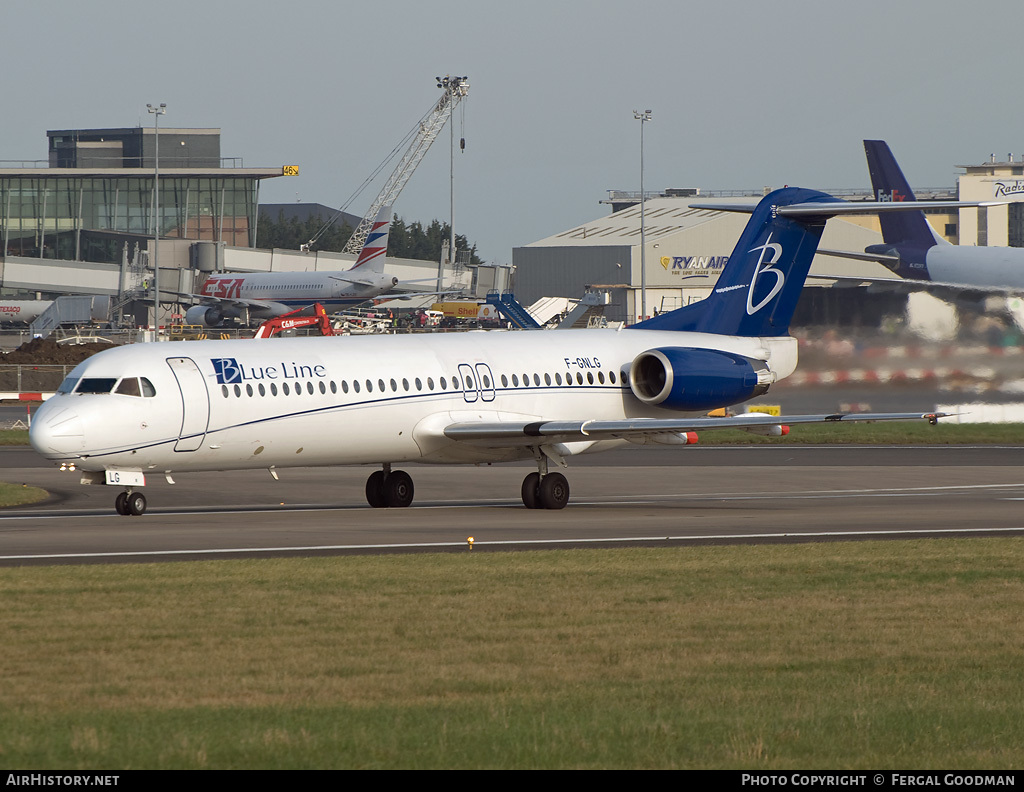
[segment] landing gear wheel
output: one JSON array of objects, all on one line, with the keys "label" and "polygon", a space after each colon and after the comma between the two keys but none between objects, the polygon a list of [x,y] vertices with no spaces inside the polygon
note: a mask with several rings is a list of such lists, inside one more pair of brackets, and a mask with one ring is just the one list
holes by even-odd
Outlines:
[{"label": "landing gear wheel", "polygon": [[414,486],[411,478],[405,471],[394,471],[384,479],[384,496],[388,507],[407,507],[412,503],[414,495]]},{"label": "landing gear wheel", "polygon": [[376,471],[367,478],[365,493],[367,501],[371,507],[380,508],[387,505],[384,492],[384,488],[385,476],[383,471]]},{"label": "landing gear wheel", "polygon": [[115,509],[118,515],[126,516],[130,514],[128,506],[128,492],[120,492],[115,499]]},{"label": "landing gear wheel", "polygon": [[535,509],[540,508],[539,499],[540,476],[538,472],[528,474],[522,483],[522,499],[526,508],[531,509]]},{"label": "landing gear wheel", "polygon": [[556,510],[564,508],[569,501],[569,486],[565,477],[559,473],[550,473],[541,478],[538,496],[539,503],[542,508]]},{"label": "landing gear wheel", "polygon": [[135,516],[140,516],[145,513],[147,506],[147,502],[145,496],[141,493],[132,493],[127,495],[126,500],[126,504],[128,509],[128,513]]}]

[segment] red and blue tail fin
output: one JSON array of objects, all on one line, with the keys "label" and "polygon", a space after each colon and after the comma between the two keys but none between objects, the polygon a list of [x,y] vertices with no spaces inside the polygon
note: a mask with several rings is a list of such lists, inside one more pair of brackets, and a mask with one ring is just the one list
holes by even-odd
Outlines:
[{"label": "red and blue tail fin", "polygon": [[[829,213],[814,214],[813,203],[835,203],[832,196],[817,191],[799,188],[782,188],[764,197],[754,210],[712,293],[704,300],[636,324],[634,328],[658,330],[684,330],[738,336],[769,337],[786,335]],[[777,209],[794,204],[813,205],[798,215],[782,217],[777,214]]]},{"label": "red and blue tail fin", "polygon": [[361,269],[365,272],[383,272],[386,256],[391,218],[391,206],[386,205],[381,207],[377,214],[357,260],[352,270]]}]

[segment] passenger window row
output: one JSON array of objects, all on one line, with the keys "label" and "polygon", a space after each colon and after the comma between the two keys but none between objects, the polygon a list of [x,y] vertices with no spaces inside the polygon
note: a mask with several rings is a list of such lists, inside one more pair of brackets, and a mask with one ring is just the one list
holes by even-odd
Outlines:
[{"label": "passenger window row", "polygon": [[[584,384],[584,380],[591,385],[609,383],[614,385],[617,381],[617,377],[614,371],[610,371],[606,376],[603,370],[599,370],[595,376],[594,371],[588,371],[585,376],[582,372],[576,372],[574,380],[573,375],[567,372],[564,376],[558,371],[552,376],[549,372],[543,375],[544,385],[551,386],[553,382],[557,385],[573,385],[574,381],[578,385]],[[520,387],[520,380],[517,374],[511,374],[511,383],[513,387]],[[534,373],[532,377],[533,386],[541,386],[541,375]],[[522,385],[529,388],[531,382],[530,374],[523,374]],[[510,379],[502,373],[501,378],[502,386],[508,388]]]},{"label": "passenger window row", "polygon": [[[341,393],[387,393],[389,389],[391,393],[423,392],[424,386],[428,392],[449,390],[449,380],[445,377],[440,377],[437,382],[430,376],[424,380],[418,377],[411,381],[407,378],[383,380],[341,380],[340,387]],[[333,380],[327,383],[321,380],[316,388],[311,380],[304,383],[271,382],[268,387],[265,383],[238,385],[221,385],[223,398],[232,396],[241,397],[244,393],[248,396],[266,396],[315,394],[317,388],[321,394],[338,394],[339,385]],[[501,375],[502,388],[508,388],[511,380],[512,387],[540,387],[543,382],[546,386],[557,385],[583,385],[585,381],[590,384],[617,384],[616,372],[588,371],[585,378],[583,372],[576,372],[574,381],[572,373],[546,373],[542,376],[536,372],[531,375],[524,373],[520,379],[519,374]],[[456,375],[450,379],[451,390],[458,391],[463,383],[468,390],[476,387],[473,376],[466,376],[462,384]],[[490,376],[485,374],[481,380],[481,386],[489,390],[492,386]]]}]

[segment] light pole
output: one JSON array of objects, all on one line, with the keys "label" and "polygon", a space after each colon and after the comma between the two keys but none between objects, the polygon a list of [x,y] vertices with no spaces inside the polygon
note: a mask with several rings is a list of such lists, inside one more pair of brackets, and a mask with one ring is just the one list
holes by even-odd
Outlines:
[{"label": "light pole", "polygon": [[156,330],[155,339],[159,334],[159,319],[160,301],[158,255],[159,239],[159,117],[166,113],[166,104],[162,103],[156,107],[151,104],[147,104],[148,112],[154,115],[154,131],[155,135],[154,142],[155,147],[154,152],[154,244],[152,259],[154,274],[154,323]]},{"label": "light pole", "polygon": [[[469,85],[467,76],[453,76],[447,75],[443,77],[436,77],[437,88],[444,90],[448,94],[448,98],[452,105],[452,114],[449,121],[450,125],[450,232],[449,255],[449,268],[454,269],[456,247],[455,242],[454,219],[454,138],[454,106],[457,99],[467,96]],[[438,291],[442,290],[444,261],[439,268],[437,287]],[[463,151],[465,142],[463,137],[461,144]]]},{"label": "light pole", "polygon": [[641,134],[640,157],[640,196],[641,218],[641,319],[646,319],[647,315],[646,288],[645,243],[644,172],[644,123],[652,119],[651,110],[649,109],[642,112],[634,110],[634,118],[640,121]]}]

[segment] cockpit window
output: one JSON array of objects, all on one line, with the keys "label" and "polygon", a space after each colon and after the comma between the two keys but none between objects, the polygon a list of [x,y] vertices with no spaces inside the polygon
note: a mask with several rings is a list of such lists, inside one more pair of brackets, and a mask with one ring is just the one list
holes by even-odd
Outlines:
[{"label": "cockpit window", "polygon": [[77,377],[66,377],[58,388],[56,393],[61,394],[68,394],[72,392],[80,379]]},{"label": "cockpit window", "polygon": [[81,394],[98,394],[109,393],[112,391],[117,380],[116,378],[82,378],[75,392]]},{"label": "cockpit window", "polygon": [[115,392],[119,394],[133,396],[141,396],[140,392],[138,379],[134,377],[129,378],[123,378],[118,385]]},{"label": "cockpit window", "polygon": [[156,395],[155,389],[151,383],[147,378],[126,377],[121,379],[114,392],[118,394],[140,397],[140,396],[151,397]]}]

